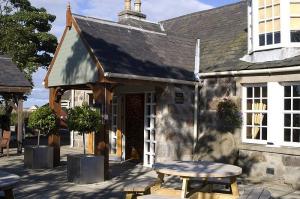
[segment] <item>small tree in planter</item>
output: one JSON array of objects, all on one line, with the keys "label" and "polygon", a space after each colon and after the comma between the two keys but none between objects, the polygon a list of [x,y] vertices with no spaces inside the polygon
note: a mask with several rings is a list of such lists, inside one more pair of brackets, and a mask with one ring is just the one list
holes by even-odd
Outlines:
[{"label": "small tree in planter", "polygon": [[104,180],[104,159],[102,156],[98,156],[86,155],[85,135],[93,132],[98,133],[101,129],[101,119],[100,112],[89,107],[89,106],[85,104],[81,107],[77,107],[68,110],[68,115],[67,122],[69,130],[78,132],[83,137],[83,141],[84,155],[68,155],[67,160],[67,174],[69,182],[74,182],[80,184],[87,184],[99,182]]},{"label": "small tree in planter", "polygon": [[101,128],[101,118],[100,113],[95,110],[94,110],[87,105],[85,103],[84,105],[80,107],[76,107],[68,110],[68,117],[67,121],[68,127],[70,131],[77,131],[83,138],[83,142],[84,154],[86,154],[85,134],[88,134],[94,132],[99,132]]},{"label": "small tree in planter", "polygon": [[56,127],[56,116],[52,111],[49,106],[45,106],[40,108],[39,108],[30,115],[29,118],[28,125],[30,128],[38,130],[38,140],[37,145],[39,148],[40,144],[40,134],[47,135],[54,131]]},{"label": "small tree in planter", "polygon": [[41,134],[46,135],[50,134],[55,131],[56,127],[56,116],[52,111],[49,106],[45,106],[38,109],[31,114],[29,118],[29,126],[30,128],[38,130],[38,137],[37,146],[26,146],[25,149],[24,159],[24,163],[26,167],[34,169],[53,168],[53,147],[45,146],[40,146],[40,138]]}]

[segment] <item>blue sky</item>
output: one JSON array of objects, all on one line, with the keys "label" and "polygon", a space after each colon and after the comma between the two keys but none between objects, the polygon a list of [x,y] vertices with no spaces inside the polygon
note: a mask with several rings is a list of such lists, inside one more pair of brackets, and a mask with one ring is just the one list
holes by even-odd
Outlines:
[{"label": "blue sky", "polygon": [[[151,21],[158,21],[182,15],[224,5],[237,2],[240,0],[142,0],[142,11],[147,15],[147,19]],[[124,0],[69,0],[72,8],[72,12],[83,15],[96,17],[111,20],[117,20],[117,13],[123,9],[124,4]],[[54,34],[60,39],[65,25],[65,11],[68,0],[29,0],[34,6],[46,8],[50,13],[58,16],[51,31]],[[42,83],[46,73],[46,71],[41,69],[37,73],[33,75],[33,79],[35,87],[24,105],[26,108],[35,105],[40,106],[48,102],[48,90],[44,88]]]}]

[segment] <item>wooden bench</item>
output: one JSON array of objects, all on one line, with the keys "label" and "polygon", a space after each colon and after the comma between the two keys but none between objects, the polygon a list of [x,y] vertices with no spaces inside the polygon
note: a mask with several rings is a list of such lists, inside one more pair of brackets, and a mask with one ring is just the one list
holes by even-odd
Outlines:
[{"label": "wooden bench", "polygon": [[4,129],[3,136],[4,137],[0,138],[0,149],[2,152],[2,148],[6,148],[7,152],[7,158],[9,155],[9,145],[11,137],[11,132],[9,131],[5,131]]},{"label": "wooden bench", "polygon": [[[257,189],[249,189],[245,191],[243,195],[238,198],[240,199],[272,199],[271,193],[268,190],[260,188],[255,188]],[[138,197],[138,199],[179,199],[181,198],[176,196],[158,195],[146,195]],[[198,194],[198,196],[196,195],[191,198],[204,199],[214,199],[218,198],[219,199],[223,199],[222,196],[218,196],[217,194],[213,196],[208,194],[208,195],[203,194]]]},{"label": "wooden bench", "polygon": [[137,197],[137,196],[149,194],[151,193],[151,187],[156,186],[154,185],[158,184],[158,180],[155,178],[145,178],[143,179],[137,179],[133,182],[129,184],[125,185],[124,189],[122,190],[124,191],[126,195],[126,199],[136,199]]}]

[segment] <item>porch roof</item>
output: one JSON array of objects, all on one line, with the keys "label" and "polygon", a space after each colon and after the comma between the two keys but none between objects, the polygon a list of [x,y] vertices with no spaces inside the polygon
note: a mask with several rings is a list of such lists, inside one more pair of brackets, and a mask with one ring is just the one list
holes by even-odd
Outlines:
[{"label": "porch roof", "polygon": [[163,30],[159,28],[159,24],[144,23],[133,21],[124,21],[120,23],[108,21],[76,15],[73,16],[79,27],[84,38],[101,64],[105,73],[114,73],[135,76],[153,77],[174,79],[190,81],[195,81],[194,74],[196,40],[167,35]]},{"label": "porch roof", "polygon": [[32,86],[30,82],[26,79],[24,75],[13,62],[12,59],[7,56],[3,55],[0,54],[0,93],[12,93],[10,92],[17,93],[23,93],[28,92],[30,91]]}]

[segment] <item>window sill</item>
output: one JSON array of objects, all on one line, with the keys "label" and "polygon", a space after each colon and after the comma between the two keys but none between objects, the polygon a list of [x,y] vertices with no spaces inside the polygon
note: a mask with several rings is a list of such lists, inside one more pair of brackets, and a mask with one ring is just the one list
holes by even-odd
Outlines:
[{"label": "window sill", "polygon": [[255,144],[251,144],[241,143],[238,148],[241,150],[255,151],[264,152],[280,154],[287,155],[291,155],[300,156],[300,147],[285,147],[287,146],[274,147],[267,145]]}]

